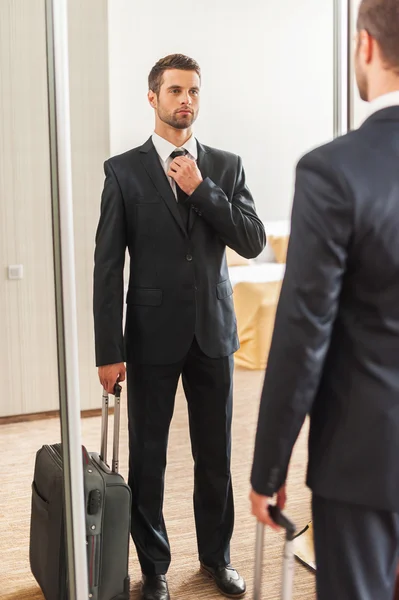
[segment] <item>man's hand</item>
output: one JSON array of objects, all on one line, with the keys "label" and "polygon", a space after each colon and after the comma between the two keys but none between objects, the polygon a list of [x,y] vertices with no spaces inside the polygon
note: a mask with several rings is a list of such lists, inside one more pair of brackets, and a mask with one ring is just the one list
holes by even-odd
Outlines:
[{"label": "man's hand", "polygon": [[[252,507],[252,514],[256,517],[258,521],[267,525],[276,530],[280,529],[272,519],[269,513],[268,507],[272,500],[272,498],[258,494],[252,489],[250,495],[250,500]],[[277,495],[277,506],[282,510],[284,509],[286,502],[286,486],[284,485],[279,491]]]},{"label": "man's hand", "polygon": [[124,363],[118,363],[116,364],[106,365],[98,368],[98,373],[101,384],[105,390],[109,393],[114,394],[114,387],[117,381],[121,382],[125,380],[126,369]]},{"label": "man's hand", "polygon": [[168,175],[173,178],[179,187],[190,197],[203,180],[201,173],[195,161],[184,156],[179,156],[174,159],[170,166],[170,169]]}]

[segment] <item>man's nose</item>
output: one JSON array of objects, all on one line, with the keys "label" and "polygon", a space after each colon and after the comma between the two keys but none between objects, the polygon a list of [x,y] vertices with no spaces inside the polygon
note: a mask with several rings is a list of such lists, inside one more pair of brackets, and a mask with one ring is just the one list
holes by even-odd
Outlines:
[{"label": "man's nose", "polygon": [[192,99],[190,94],[188,91],[184,93],[183,94],[181,103],[185,105],[191,105],[192,103]]}]

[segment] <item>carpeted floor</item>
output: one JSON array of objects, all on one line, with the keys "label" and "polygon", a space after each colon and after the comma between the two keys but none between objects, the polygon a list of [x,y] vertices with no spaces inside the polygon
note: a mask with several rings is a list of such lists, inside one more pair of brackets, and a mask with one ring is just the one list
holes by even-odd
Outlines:
[{"label": "carpeted floor", "polygon": [[[43,600],[42,596],[30,572],[28,550],[29,545],[30,489],[35,453],[42,444],[59,442],[59,423],[56,418],[42,421],[3,425],[0,430],[1,479],[0,494],[0,599],[5,600]],[[165,498],[165,514],[172,550],[172,564],[168,576],[172,600],[215,600],[222,598],[213,585],[199,573],[192,510],[192,468],[184,394],[179,389],[170,439]],[[235,396],[233,458],[233,478],[236,508],[236,525],[232,545],[232,562],[247,580],[248,586],[247,599],[252,597],[254,554],[255,522],[250,514],[248,501],[249,477],[260,391],[264,373],[237,370],[235,378]],[[304,484],[306,460],[306,426],[295,449],[289,476],[287,513],[296,523],[299,530],[310,520],[309,493]],[[264,599],[275,600],[280,598],[282,535],[271,532],[266,537],[264,568]],[[314,574],[296,563],[294,600],[315,600]],[[95,417],[82,420],[83,442],[91,452],[100,448],[100,418]],[[132,586],[131,600],[138,600],[140,573],[135,553],[132,547],[130,563]],[[121,473],[127,475],[127,446],[126,421],[124,417],[121,434]]]}]

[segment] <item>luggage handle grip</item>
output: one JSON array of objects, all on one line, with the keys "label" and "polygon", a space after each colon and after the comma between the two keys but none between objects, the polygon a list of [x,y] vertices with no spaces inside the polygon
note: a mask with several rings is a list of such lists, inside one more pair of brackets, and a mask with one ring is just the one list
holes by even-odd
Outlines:
[{"label": "luggage handle grip", "polygon": [[[113,389],[115,398],[114,407],[114,424],[113,443],[112,466],[112,472],[118,473],[119,469],[119,448],[120,426],[120,402],[122,389],[117,380]],[[103,462],[107,464],[108,431],[109,398],[108,392],[103,388],[102,401],[102,414],[101,437],[101,450],[100,457]]]},{"label": "luggage handle grip", "polygon": [[274,522],[279,526],[286,530],[286,541],[292,541],[295,536],[296,528],[293,522],[288,519],[282,512],[280,508],[276,505],[269,505],[269,513]]}]

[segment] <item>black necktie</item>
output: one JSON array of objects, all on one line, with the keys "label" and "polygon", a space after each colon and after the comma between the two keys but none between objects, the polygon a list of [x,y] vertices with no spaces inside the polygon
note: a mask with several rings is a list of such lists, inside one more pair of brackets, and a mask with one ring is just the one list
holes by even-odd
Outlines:
[{"label": "black necktie", "polygon": [[[175,181],[176,188],[176,192],[179,210],[181,214],[184,224],[187,229],[188,223],[190,207],[186,201],[189,196],[180,188]],[[173,159],[180,156],[185,156],[187,153],[187,151],[183,149],[181,150],[176,150],[172,152],[170,156]]]}]

